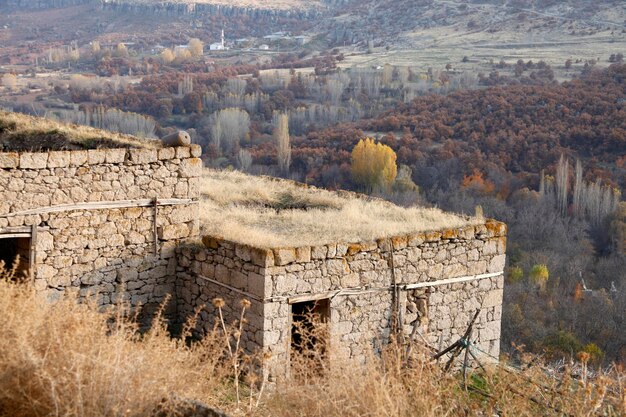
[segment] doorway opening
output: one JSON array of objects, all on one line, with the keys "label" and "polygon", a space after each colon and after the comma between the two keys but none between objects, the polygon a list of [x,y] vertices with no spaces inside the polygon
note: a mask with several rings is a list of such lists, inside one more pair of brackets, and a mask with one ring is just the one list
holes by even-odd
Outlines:
[{"label": "doorway opening", "polygon": [[0,263],[4,262],[4,269],[7,271],[12,271],[15,267],[15,273],[13,277],[19,279],[24,278],[28,275],[31,266],[30,261],[31,241],[30,237],[4,237],[0,233]]},{"label": "doorway opening", "polygon": [[292,304],[291,357],[292,364],[300,362],[305,363],[309,365],[314,364],[322,368],[327,359],[327,354],[329,339],[329,331],[328,327],[330,316],[330,299],[321,299],[296,303]]}]

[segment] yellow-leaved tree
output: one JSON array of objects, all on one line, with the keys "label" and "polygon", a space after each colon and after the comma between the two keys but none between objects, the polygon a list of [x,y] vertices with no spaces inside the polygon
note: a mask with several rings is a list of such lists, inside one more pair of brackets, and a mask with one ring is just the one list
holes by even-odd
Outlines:
[{"label": "yellow-leaved tree", "polygon": [[352,151],[351,158],[351,164],[353,181],[360,186],[366,191],[370,192],[374,190],[388,190],[395,180],[397,175],[396,154],[389,146],[377,143],[372,138],[366,138],[359,141]]}]

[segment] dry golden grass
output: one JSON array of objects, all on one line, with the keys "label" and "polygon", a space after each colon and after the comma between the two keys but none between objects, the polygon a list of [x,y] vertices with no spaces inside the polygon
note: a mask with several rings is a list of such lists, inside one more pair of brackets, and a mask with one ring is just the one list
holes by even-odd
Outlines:
[{"label": "dry golden grass", "polygon": [[[120,147],[131,147],[156,148],[161,146],[161,142],[157,140],[141,139],[132,136],[106,131],[85,126],[64,123],[17,113],[0,110],[0,153],[3,147],[2,141],[12,142],[8,145],[27,148],[19,150],[57,148],[65,146],[72,146],[80,148],[89,148],[113,146]],[[17,144],[19,142],[25,145]]]},{"label": "dry golden grass", "polygon": [[[380,356],[371,356],[365,365],[348,362],[322,367],[316,352],[306,353],[303,360],[294,361],[292,376],[262,390],[261,379],[245,371],[254,359],[242,354],[236,347],[238,325],[221,327],[192,345],[170,338],[160,324],[141,336],[121,305],[103,314],[88,304],[78,304],[72,295],[55,304],[48,304],[27,285],[10,283],[0,274],[0,416],[152,416],[185,415],[185,399],[223,408],[233,415],[300,416],[417,416],[489,415],[532,416],[540,415],[611,416],[626,415],[626,394],[623,375],[615,373],[592,381],[571,379],[566,373],[560,381],[548,376],[540,368],[532,367],[521,373],[511,373],[496,369],[472,375],[469,380],[470,389],[466,390],[457,375],[446,373],[417,347],[409,356],[403,346],[390,344]],[[224,301],[218,300],[211,308],[220,308]],[[246,384],[251,381],[256,385],[252,389]]]},{"label": "dry golden grass", "polygon": [[289,247],[326,244],[337,242],[358,242],[419,232],[452,228],[484,223],[484,219],[461,216],[444,212],[438,209],[417,207],[405,208],[377,199],[368,199],[363,196],[346,192],[338,193],[312,187],[308,188],[289,181],[283,181],[251,176],[239,172],[219,171],[206,169],[201,182],[201,218],[203,233],[233,241],[259,247]]},{"label": "dry golden grass", "polygon": [[22,416],[151,416],[159,406],[165,410],[175,409],[180,398],[194,398],[217,404],[228,388],[224,376],[225,364],[221,362],[222,345],[216,337],[208,337],[202,343],[189,347],[179,340],[170,338],[162,327],[156,326],[146,334],[139,337],[136,326],[125,316],[126,310],[121,306],[106,314],[99,313],[92,305],[78,304],[72,296],[52,306],[26,286],[1,281],[0,289],[0,415],[17,417]]}]

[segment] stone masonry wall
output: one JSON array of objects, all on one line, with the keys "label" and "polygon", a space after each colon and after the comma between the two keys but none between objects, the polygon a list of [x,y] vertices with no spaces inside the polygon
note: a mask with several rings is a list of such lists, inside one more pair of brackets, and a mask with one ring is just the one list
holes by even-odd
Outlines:
[{"label": "stone masonry wall", "polygon": [[[241,246],[230,242],[211,239],[204,239],[205,244],[200,243],[183,245],[178,248],[178,263],[177,308],[181,321],[188,319],[200,307],[199,326],[201,331],[209,331],[217,323],[217,311],[213,305],[213,299],[220,298],[224,300],[223,314],[225,323],[230,326],[239,320],[241,312],[241,300],[246,299],[252,303],[246,314],[247,323],[242,338],[242,346],[252,353],[264,347],[264,338],[268,337],[264,331],[264,307],[263,298],[265,279],[260,265],[263,253],[247,247],[244,254]],[[232,289],[210,282],[206,278],[228,285]]]},{"label": "stone masonry wall", "polygon": [[[167,294],[175,296],[176,266],[175,248],[182,240],[198,235],[199,227],[199,179],[202,165],[199,146],[155,149],[103,149],[33,153],[0,153],[0,233],[36,225],[34,280],[35,288],[54,299],[68,289],[76,289],[81,296],[95,295],[100,305],[112,304],[123,298],[134,306],[142,305],[147,313],[159,306]],[[158,251],[155,255],[154,229],[155,211],[154,206],[109,208],[85,207],[86,203],[106,203],[153,198],[185,200],[184,204],[157,206],[157,222]],[[174,316],[176,302],[170,302],[167,312]],[[69,210],[57,206],[77,204],[84,206]],[[33,214],[14,215],[27,210],[41,209]],[[52,212],[40,211],[55,206]]]},{"label": "stone masonry wall", "polygon": [[[482,349],[495,356],[499,354],[500,324],[503,280],[502,275],[505,261],[506,225],[488,220],[485,225],[351,244],[335,244],[296,248],[260,249],[208,237],[204,238],[204,248],[200,246],[193,252],[182,250],[179,255],[179,269],[189,265],[188,273],[180,286],[178,313],[189,315],[201,303],[210,303],[212,297],[220,296],[234,307],[241,298],[252,298],[254,311],[248,318],[254,324],[245,337],[250,348],[261,348],[271,353],[270,365],[278,375],[284,365],[289,363],[291,330],[291,303],[308,299],[330,299],[330,330],[331,360],[350,359],[364,361],[372,347],[375,352],[387,341],[393,325],[394,304],[398,305],[399,324],[407,336],[420,332],[432,345],[446,347],[463,333],[477,308],[482,309],[475,325],[474,339]],[[447,283],[442,280],[468,277],[465,282]],[[399,289],[397,303],[393,296],[395,286]],[[224,291],[227,285],[237,291]],[[205,318],[213,320],[210,311]]]}]

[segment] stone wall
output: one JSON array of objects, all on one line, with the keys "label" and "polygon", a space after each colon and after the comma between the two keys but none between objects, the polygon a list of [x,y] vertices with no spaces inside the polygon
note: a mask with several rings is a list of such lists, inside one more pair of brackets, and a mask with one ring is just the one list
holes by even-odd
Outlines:
[{"label": "stone wall", "polygon": [[[247,322],[242,338],[242,346],[252,353],[264,346],[264,338],[268,337],[264,331],[264,293],[265,277],[262,273],[261,261],[263,252],[241,246],[230,242],[213,239],[203,239],[206,245],[201,243],[183,245],[178,248],[178,262],[177,309],[182,322],[191,317],[200,307],[199,328],[203,331],[209,331],[216,323],[217,311],[213,304],[213,299],[220,298],[224,300],[223,314],[225,323],[229,326],[239,320],[241,312],[241,302],[244,298],[252,303],[246,315]],[[208,280],[206,278],[226,285],[222,286]],[[253,260],[251,253],[258,255]],[[241,248],[246,248],[244,255]]]},{"label": "stone wall", "polygon": [[[37,228],[34,240],[35,263],[32,276],[36,289],[55,299],[69,288],[78,290],[81,296],[95,295],[100,306],[114,303],[121,299],[129,301],[133,306],[142,305],[147,313],[157,307],[168,294],[175,296],[176,264],[175,248],[181,241],[199,235],[199,179],[202,165],[199,146],[155,149],[103,149],[30,153],[0,153],[0,234]],[[174,316],[176,302],[170,302],[167,312]],[[155,230],[155,208],[152,201],[158,199]]]},{"label": "stone wall", "polygon": [[[500,326],[503,279],[502,273],[505,261],[506,225],[488,220],[485,225],[350,244],[335,244],[294,248],[260,249],[209,237],[204,238],[204,246],[179,251],[179,273],[187,272],[179,287],[179,314],[190,315],[199,305],[211,303],[212,298],[220,296],[233,308],[226,313],[230,321],[237,318],[239,299],[247,298],[255,302],[248,318],[252,325],[245,337],[248,348],[261,348],[271,353],[273,366],[282,366],[289,363],[291,330],[291,305],[296,302],[318,299],[329,299],[331,355],[336,359],[366,360],[369,350],[377,351],[387,340],[395,325],[414,338],[418,332],[435,347],[445,347],[455,341],[466,329],[476,310],[480,308],[473,339],[480,348],[495,356],[499,353]],[[214,318],[210,305],[205,311],[205,327],[212,325]]]}]

